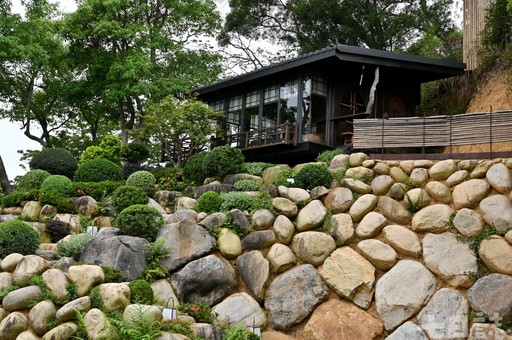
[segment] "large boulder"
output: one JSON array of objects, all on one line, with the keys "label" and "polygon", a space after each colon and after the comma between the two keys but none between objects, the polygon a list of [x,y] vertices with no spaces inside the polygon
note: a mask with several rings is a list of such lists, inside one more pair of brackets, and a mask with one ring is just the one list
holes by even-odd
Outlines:
[{"label": "large boulder", "polygon": [[452,193],[454,207],[457,209],[465,208],[476,205],[483,199],[487,196],[490,190],[490,186],[488,182],[484,180],[480,179],[472,179],[455,186]]},{"label": "large boulder", "polygon": [[270,277],[270,270],[269,261],[264,257],[260,251],[254,250],[239,256],[236,260],[236,266],[243,280],[251,293],[258,302],[262,302],[265,294],[265,289],[268,284]]},{"label": "large boulder", "polygon": [[454,212],[450,206],[443,204],[435,204],[426,207],[417,212],[414,216],[412,220],[412,230],[418,232],[426,232],[441,233],[447,231],[451,221]]},{"label": "large boulder", "polygon": [[493,189],[498,192],[504,194],[508,194],[512,187],[512,177],[509,170],[505,164],[501,163],[497,163],[490,167],[486,174],[486,178]]},{"label": "large boulder", "polygon": [[512,225],[512,205],[509,198],[504,195],[494,195],[485,198],[480,202],[479,207],[484,220],[487,224],[495,227],[499,231],[505,231],[508,227]]},{"label": "large boulder", "polygon": [[28,315],[30,325],[32,329],[37,335],[41,336],[45,334],[48,329],[48,324],[49,324],[55,321],[56,313],[57,310],[55,306],[52,302],[48,300],[44,300],[36,304],[30,311]]},{"label": "large boulder", "polygon": [[2,303],[2,307],[7,311],[13,311],[27,309],[30,304],[43,300],[44,295],[42,289],[38,286],[29,286],[17,289],[10,292],[3,298]]},{"label": "large boulder", "polygon": [[297,223],[296,228],[300,231],[304,231],[316,228],[322,224],[327,214],[327,210],[320,200],[313,200],[300,210],[297,217]]},{"label": "large boulder", "polygon": [[[351,190],[347,188],[340,187],[340,188],[331,189],[330,191],[324,199],[324,203],[325,207],[334,213],[341,213],[347,211],[353,203],[353,195]],[[299,217],[301,214],[299,211]]]},{"label": "large boulder", "polygon": [[335,240],[329,235],[322,232],[312,231],[305,232],[299,233],[293,237],[292,244],[292,248],[294,252],[304,263],[308,263],[317,266],[321,265],[324,261],[336,248]]},{"label": "large boulder", "polygon": [[471,307],[474,311],[482,313],[488,319],[492,318],[501,322],[512,321],[512,296],[510,293],[512,290],[512,277],[507,275],[499,274],[491,274],[478,279],[468,292],[469,302]]},{"label": "large boulder", "polygon": [[13,273],[12,279],[14,284],[20,286],[24,286],[28,285],[31,276],[40,274],[49,269],[51,265],[50,262],[37,255],[25,255],[17,265]]},{"label": "large boulder", "polygon": [[16,312],[11,313],[4,319],[0,323],[0,339],[11,340],[16,339],[19,334],[28,329],[29,323],[27,316],[21,312],[16,311]]},{"label": "large boulder", "polygon": [[390,245],[398,252],[404,255],[415,257],[418,257],[421,253],[422,250],[420,241],[416,233],[413,232],[409,229],[402,226],[396,225],[388,225],[383,229],[383,233],[385,241]]},{"label": "large boulder", "polygon": [[255,325],[261,328],[265,328],[267,322],[265,314],[258,302],[246,293],[236,293],[226,298],[220,303],[213,307],[213,312],[218,313],[213,324],[220,326],[225,326],[238,324],[242,324],[248,327]]}]

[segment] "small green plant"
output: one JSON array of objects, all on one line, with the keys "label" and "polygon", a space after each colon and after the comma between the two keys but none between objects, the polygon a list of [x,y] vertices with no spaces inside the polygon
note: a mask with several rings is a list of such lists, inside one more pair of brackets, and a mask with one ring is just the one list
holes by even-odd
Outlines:
[{"label": "small green plant", "polygon": [[253,197],[252,208],[252,210],[265,209],[272,211],[273,209],[272,202],[272,198],[269,192],[267,191],[262,191],[255,197]]},{"label": "small green plant", "polygon": [[193,339],[193,333],[189,325],[185,324],[177,323],[165,323],[162,327],[162,331],[169,332],[167,333],[180,334],[186,336],[192,339]]},{"label": "small green plant", "polygon": [[202,164],[204,173],[209,177],[218,177],[222,178],[229,174],[241,173],[244,170],[242,165],[244,162],[244,157],[240,149],[225,145],[224,146],[214,147],[205,157]]},{"label": "small green plant", "polygon": [[59,212],[64,213],[75,213],[74,206],[74,199],[67,197],[63,197],[60,193],[54,192],[41,192],[39,196],[39,200],[42,204],[46,204],[54,206]]},{"label": "small green plant", "polygon": [[[230,230],[232,232],[237,235],[241,238],[245,237],[247,234],[247,232],[244,232],[237,223],[236,223],[231,219],[230,218],[222,227],[222,228],[226,228]],[[218,232],[220,229],[221,228],[216,228],[214,232],[216,233],[215,237],[218,238]]]},{"label": "small green plant", "polygon": [[70,301],[74,300],[78,298],[78,296],[76,288],[76,284],[74,282],[70,282],[66,285],[66,289]]},{"label": "small green plant", "polygon": [[39,286],[41,289],[43,293],[43,299],[46,300],[53,300],[54,298],[53,294],[46,284],[44,280],[41,275],[32,275],[29,279],[29,285],[35,286]]},{"label": "small green plant", "polygon": [[21,206],[21,203],[25,201],[36,200],[39,196],[40,193],[39,190],[32,190],[28,191],[16,191],[7,195],[0,197],[0,205],[4,207],[10,207]]},{"label": "small green plant", "polygon": [[128,285],[130,289],[131,295],[131,303],[149,304],[150,305],[154,303],[154,294],[150,284],[146,280],[142,279],[131,281]]},{"label": "small green plant", "polygon": [[262,176],[263,173],[265,169],[275,166],[276,165],[272,163],[258,162],[247,162],[243,164],[243,168],[244,172],[253,175],[258,176]]},{"label": "small green plant", "polygon": [[47,232],[50,236],[50,239],[52,243],[56,243],[63,238],[70,234],[70,225],[67,223],[58,219],[53,219],[55,220],[51,220],[46,223],[46,228]]},{"label": "small green plant", "polygon": [[183,179],[183,169],[179,168],[169,168],[176,171],[170,172],[165,176],[157,178],[158,186],[159,190],[178,191],[182,191],[186,189],[191,183]]},{"label": "small green plant", "polygon": [[162,238],[155,241],[146,245],[146,266],[143,273],[143,279],[150,283],[154,282],[159,279],[167,277],[167,271],[160,263],[160,261],[170,256],[171,249],[165,248],[165,239]]},{"label": "small green plant", "polygon": [[126,181],[126,185],[131,186],[137,187],[141,189],[148,194],[152,195],[155,190],[156,180],[155,176],[148,171],[143,170],[141,171],[137,171],[130,175]]},{"label": "small green plant", "polygon": [[201,152],[193,155],[189,157],[184,166],[183,171],[183,175],[185,180],[193,182],[196,185],[202,185],[205,179],[208,177],[203,169],[203,162],[207,155],[207,152]]},{"label": "small green plant", "polygon": [[90,226],[94,225],[93,221],[90,217],[83,215],[79,215],[79,223],[82,228],[89,226]]},{"label": "small green plant", "polygon": [[61,175],[49,175],[43,182],[40,189],[41,193],[47,194],[50,193],[58,194],[63,197],[67,197],[71,195],[72,189],[72,181],[65,176]]},{"label": "small green plant", "polygon": [[105,135],[102,139],[99,145],[95,145],[87,147],[80,157],[79,165],[84,164],[92,160],[105,159],[110,161],[116,164],[119,164],[121,159],[121,153],[122,143],[120,138],[116,136],[112,135]]},{"label": "small green plant", "polygon": [[94,308],[102,309],[104,308],[104,304],[103,299],[100,294],[99,291],[99,286],[97,286],[92,289],[91,290],[88,295],[91,301],[91,307]]},{"label": "small green plant", "polygon": [[44,170],[53,175],[62,175],[72,179],[74,173],[77,168],[77,161],[71,153],[70,151],[62,148],[46,148],[36,153],[35,152],[29,164],[31,170],[37,169]]},{"label": "small green plant", "polygon": [[87,329],[85,324],[84,315],[85,317],[85,312],[79,312],[77,310],[74,319],[75,320],[78,327],[77,331],[73,336],[74,339],[87,339],[88,337]]},{"label": "small green plant", "polygon": [[75,261],[79,261],[82,252],[87,244],[92,238],[92,236],[88,234],[77,234],[75,235],[70,235],[68,238],[57,243],[57,247],[56,256],[58,258],[67,257],[72,257]]},{"label": "small green plant", "polygon": [[250,211],[252,207],[253,201],[252,197],[245,193],[241,192],[227,192],[229,193],[224,193],[219,196],[223,199],[220,209],[222,211],[229,211],[233,209],[238,209],[242,211]]},{"label": "small green plant", "polygon": [[18,219],[13,220],[0,223],[0,258],[3,258],[12,253],[18,253],[25,255],[34,254],[41,242],[39,235],[31,226]]},{"label": "small green plant", "polygon": [[223,200],[217,192],[211,191],[209,191],[201,195],[197,201],[197,208],[199,212],[202,212],[211,213],[220,211],[220,208],[224,200]]},{"label": "small green plant", "polygon": [[342,149],[335,149],[333,150],[327,150],[322,152],[317,156],[316,161],[325,163],[330,164],[333,158],[338,155],[344,153]]},{"label": "small green plant", "polygon": [[50,173],[44,170],[39,169],[35,169],[29,171],[24,175],[17,179],[16,187],[16,191],[22,191],[39,190],[43,182],[47,177],[51,175]]},{"label": "small green plant", "polygon": [[307,164],[296,174],[295,179],[297,185],[307,190],[310,190],[318,186],[323,186],[329,188],[333,179],[333,176],[326,166],[316,164]]},{"label": "small green plant", "polygon": [[214,318],[218,315],[207,305],[199,302],[189,303],[181,304],[178,308],[179,311],[194,318],[198,323],[213,323]]},{"label": "small green plant", "polygon": [[246,326],[242,324],[237,324],[235,325],[231,325],[224,328],[223,329],[224,334],[223,336],[223,340],[259,340],[260,336],[257,335],[248,330]]},{"label": "small green plant", "polygon": [[153,242],[156,238],[158,232],[165,222],[162,215],[154,208],[140,204],[135,204],[124,209],[116,218],[113,223],[117,227],[125,234],[127,235],[145,238],[150,242]]},{"label": "small green plant", "polygon": [[151,316],[143,313],[142,306],[137,316],[136,314],[131,320],[127,321],[123,319],[122,315],[117,312],[108,314],[108,319],[117,330],[117,332],[122,339],[133,340],[157,340],[161,332],[161,328],[160,323]]},{"label": "small green plant", "polygon": [[114,181],[120,181],[124,179],[123,170],[120,165],[117,164],[106,159],[94,159],[80,165],[76,171],[73,180],[76,182],[91,182]]},{"label": "small green plant", "polygon": [[118,283],[123,282],[123,272],[119,269],[107,266],[101,266],[102,270],[103,270],[105,279],[104,282],[109,282]]},{"label": "small green plant", "polygon": [[112,195],[112,205],[117,213],[119,213],[129,206],[137,204],[147,204],[149,199],[147,194],[145,191],[138,187],[127,185],[120,187],[116,189]]},{"label": "small green plant", "polygon": [[279,171],[277,178],[273,183],[273,184],[277,186],[294,187],[296,186],[295,181],[295,175],[292,169],[288,168],[286,168]]},{"label": "small green plant", "polygon": [[254,180],[250,179],[244,179],[237,181],[234,185],[235,189],[238,191],[260,191],[262,187],[261,184]]}]

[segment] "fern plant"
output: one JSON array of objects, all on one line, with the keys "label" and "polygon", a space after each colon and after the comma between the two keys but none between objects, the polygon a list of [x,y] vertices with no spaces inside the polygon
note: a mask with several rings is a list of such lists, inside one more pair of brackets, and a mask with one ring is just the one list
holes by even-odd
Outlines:
[{"label": "fern plant", "polygon": [[147,264],[145,268],[143,273],[143,277],[146,281],[150,283],[154,282],[159,279],[167,277],[167,271],[160,263],[160,261],[170,256],[170,249],[166,248],[164,244],[166,239],[161,238],[152,243],[147,244],[146,258]]}]

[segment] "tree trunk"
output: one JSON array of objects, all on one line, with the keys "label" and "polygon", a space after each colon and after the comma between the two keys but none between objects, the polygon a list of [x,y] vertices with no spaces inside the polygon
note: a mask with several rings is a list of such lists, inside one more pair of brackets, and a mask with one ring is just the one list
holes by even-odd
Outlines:
[{"label": "tree trunk", "polygon": [[1,155],[0,156],[0,183],[2,190],[6,193],[10,193],[13,191],[12,186],[11,186],[5,169]]}]

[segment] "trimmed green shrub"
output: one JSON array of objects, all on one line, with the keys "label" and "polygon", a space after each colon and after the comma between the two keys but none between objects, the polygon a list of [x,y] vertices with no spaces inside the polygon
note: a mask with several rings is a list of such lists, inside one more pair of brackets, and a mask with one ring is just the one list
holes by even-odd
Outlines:
[{"label": "trimmed green shrub", "polygon": [[107,266],[101,266],[102,269],[104,273],[104,278],[105,276],[104,282],[108,282],[119,283],[124,281],[123,278],[123,273],[120,269]]},{"label": "trimmed green shrub", "polygon": [[144,238],[150,242],[153,242],[156,238],[158,232],[165,222],[162,215],[155,209],[146,205],[137,204],[128,207],[121,212],[114,221],[113,224],[121,230],[124,234]]},{"label": "trimmed green shrub", "polygon": [[39,246],[40,242],[39,234],[29,225],[18,219],[13,220],[0,223],[0,258],[3,258],[12,253],[18,253],[25,255],[33,254]]},{"label": "trimmed green shrub", "polygon": [[85,247],[89,242],[92,238],[92,236],[86,233],[82,233],[84,234],[80,234],[70,235],[68,238],[64,239],[57,243],[57,247],[56,256],[58,258],[66,257],[70,257],[79,262],[81,254]]},{"label": "trimmed green shrub", "polygon": [[242,211],[250,211],[252,207],[253,201],[252,197],[245,193],[241,192],[227,192],[229,193],[224,193],[219,196],[223,201],[221,205],[220,210],[225,211],[229,211],[233,209],[238,209]]},{"label": "trimmed green shrub", "polygon": [[229,174],[233,174],[243,172],[244,157],[240,149],[231,147],[227,145],[216,147],[209,152],[207,154],[203,161],[203,171],[207,177],[220,177],[222,178]]},{"label": "trimmed green shrub", "polygon": [[74,182],[91,182],[114,181],[119,181],[123,180],[123,169],[118,165],[108,160],[104,159],[95,159],[82,164],[77,169],[73,178]]},{"label": "trimmed green shrub", "polygon": [[251,179],[244,179],[237,181],[234,185],[235,189],[239,191],[260,191],[262,187],[262,185],[256,181]]},{"label": "trimmed green shrub", "polygon": [[324,186],[329,188],[333,179],[333,176],[326,166],[316,164],[306,164],[295,176],[296,185],[307,190],[310,190],[318,186]]},{"label": "trimmed green shrub", "polygon": [[120,187],[116,189],[112,195],[112,205],[117,213],[119,213],[126,208],[132,205],[139,204],[148,204],[148,197],[146,193],[141,189],[137,187],[126,185]]},{"label": "trimmed green shrub", "polygon": [[126,181],[126,185],[137,187],[141,189],[145,192],[150,195],[155,191],[155,187],[156,181],[155,176],[148,171],[142,170],[143,171],[138,171],[130,175]]},{"label": "trimmed green shrub", "polygon": [[60,193],[52,192],[51,191],[46,193],[40,193],[39,200],[42,204],[46,204],[54,206],[58,212],[63,213],[75,213],[74,206],[74,200],[71,198],[63,197]]},{"label": "trimmed green shrub", "polygon": [[77,168],[77,161],[71,153],[70,151],[62,148],[46,148],[34,155],[29,164],[31,170],[37,169],[44,170],[53,175],[62,175],[73,179],[73,175]]},{"label": "trimmed green shrub", "polygon": [[202,185],[207,177],[206,173],[203,169],[203,162],[206,157],[208,153],[202,152],[193,155],[189,157],[184,166],[183,171],[183,175],[185,179],[192,182],[196,185]]},{"label": "trimmed green shrub", "polygon": [[125,185],[125,181],[103,181],[99,182],[73,182],[73,187],[72,191],[75,195],[80,196],[88,195],[94,198],[95,200],[100,201],[105,198],[111,196],[116,189],[120,187]]},{"label": "trimmed green shrub", "polygon": [[323,162],[329,164],[330,164],[333,158],[338,155],[344,153],[342,149],[335,149],[333,150],[327,150],[322,152],[317,156],[316,160],[319,162]]},{"label": "trimmed green shrub", "polygon": [[139,163],[145,160],[149,157],[149,152],[148,148],[144,145],[139,143],[127,143],[129,144],[124,144],[121,148],[120,154],[122,158],[126,161],[130,163]]},{"label": "trimmed green shrub", "polygon": [[272,163],[258,162],[248,162],[243,164],[243,168],[245,173],[246,173],[257,176],[261,176],[263,173],[265,169],[275,166],[276,165]]},{"label": "trimmed green shrub", "polygon": [[46,223],[46,228],[47,232],[50,236],[50,238],[52,243],[56,243],[63,238],[70,234],[70,225],[67,223],[58,219],[53,219],[55,220],[51,220]]},{"label": "trimmed green shrub", "polygon": [[105,159],[110,161],[116,164],[120,164],[121,156],[120,154],[121,152],[122,143],[120,138],[116,136],[112,135],[105,135],[102,139],[99,146],[91,146],[87,147],[80,157],[79,165],[84,164],[90,161],[100,159]]},{"label": "trimmed green shrub", "polygon": [[199,212],[213,213],[216,212],[220,211],[221,206],[223,202],[223,200],[217,192],[211,191],[209,191],[201,195],[197,201],[197,208]]},{"label": "trimmed green shrub", "polygon": [[142,279],[131,281],[128,285],[130,289],[131,295],[131,302],[133,303],[146,304],[150,305],[154,303],[154,294],[150,284],[146,281]]},{"label": "trimmed green shrub", "polygon": [[35,169],[29,171],[24,175],[20,177],[17,181],[16,187],[16,191],[22,191],[39,190],[44,180],[52,174],[44,170],[39,169]]},{"label": "trimmed green shrub", "polygon": [[72,182],[69,178],[62,175],[49,175],[43,182],[41,186],[40,190],[42,194],[54,193],[64,197],[70,196],[72,193]]},{"label": "trimmed green shrub", "polygon": [[0,205],[4,207],[11,207],[20,206],[23,201],[36,200],[38,199],[40,192],[39,190],[32,190],[27,192],[23,191],[16,191],[0,198]]}]

